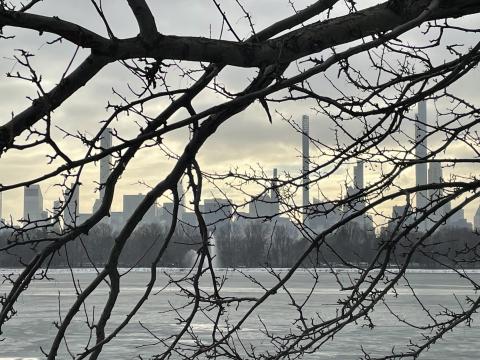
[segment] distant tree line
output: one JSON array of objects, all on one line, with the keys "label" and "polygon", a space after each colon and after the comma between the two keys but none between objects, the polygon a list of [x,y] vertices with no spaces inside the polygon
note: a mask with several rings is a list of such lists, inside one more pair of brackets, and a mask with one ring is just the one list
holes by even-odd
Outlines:
[{"label": "distant tree line", "polygon": [[[91,230],[88,235],[81,236],[77,241],[71,242],[64,246],[51,258],[49,263],[51,267],[101,267],[105,265],[114,242],[116,234],[108,224],[101,223]],[[166,236],[166,228],[158,224],[141,225],[132,235],[127,243],[126,248],[119,260],[119,265],[125,267],[149,267],[161,247]],[[182,267],[189,266],[191,261],[188,256],[195,252],[196,248],[195,241],[184,231],[178,229],[158,266],[167,267]],[[0,253],[0,267],[17,267],[31,259],[34,254],[50,243],[47,241],[34,247],[24,246],[15,246],[15,250]],[[7,232],[2,232],[0,236],[0,246],[5,247],[14,241]],[[29,238],[46,236],[44,231],[28,232]],[[26,243],[26,238],[21,240]]]},{"label": "distant tree line", "polygon": [[[412,232],[393,243],[387,230],[376,235],[373,231],[364,231],[354,222],[342,227],[324,240],[326,246],[304,260],[303,267],[317,266],[350,267],[357,264],[374,263],[380,264],[384,256],[390,256],[387,252],[393,253],[390,263],[393,266],[400,265],[407,260],[415,267],[424,268],[451,267],[480,268],[479,256],[480,248],[479,235],[467,229],[442,227],[426,240],[421,242],[421,246],[411,256],[409,253],[423,233],[419,232]],[[219,267],[290,267],[310,243],[309,238],[299,236],[299,232],[290,226],[257,220],[252,220],[239,225],[234,222],[222,223],[210,230],[215,265]],[[49,261],[49,267],[101,267],[106,263],[115,238],[115,233],[109,225],[100,223],[89,234],[81,237],[78,241],[69,243],[58,251]],[[120,258],[119,265],[123,267],[149,267],[163,244],[167,229],[159,224],[141,225],[133,234]],[[201,242],[193,228],[179,226],[159,263],[159,267],[189,267],[194,264],[199,252]],[[26,245],[36,237],[45,239],[46,233],[40,230],[36,232],[28,232],[28,238],[14,240],[9,232],[0,233],[0,246],[7,249],[9,244],[25,242],[25,246],[16,246],[9,250],[0,253],[0,267],[18,267],[27,262],[50,242],[46,241],[33,247]]]}]

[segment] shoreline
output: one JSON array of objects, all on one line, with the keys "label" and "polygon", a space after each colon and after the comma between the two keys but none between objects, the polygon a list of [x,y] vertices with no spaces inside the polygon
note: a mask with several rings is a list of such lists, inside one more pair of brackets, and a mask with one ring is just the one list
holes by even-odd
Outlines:
[{"label": "shoreline", "polygon": [[[471,274],[480,274],[480,268],[458,269],[419,268],[412,267],[405,271],[413,274],[417,273],[446,274],[456,274],[457,272]],[[315,270],[322,273],[331,273],[332,271],[336,273],[359,273],[359,270],[354,268],[340,267],[334,267],[330,268],[326,267],[318,267],[316,268],[300,268],[295,271],[298,272],[308,272]],[[78,267],[68,268],[63,267],[61,268],[49,268],[47,273],[55,273],[59,274],[72,272],[76,273],[97,273],[96,269],[92,267]],[[219,267],[214,269],[221,272],[266,272],[271,269],[266,269],[261,267],[241,268],[229,268]],[[147,267],[132,268],[126,267],[118,267],[119,272],[149,273],[151,269]],[[176,272],[182,272],[192,270],[188,267],[158,267],[157,272],[171,271]],[[22,272],[23,268],[4,268],[0,267],[0,275],[9,274],[18,274]],[[386,268],[386,272],[395,273],[400,269],[397,267]],[[291,268],[271,268],[277,272],[289,271]],[[45,268],[41,268],[36,272],[39,273],[46,270]],[[378,269],[374,269],[370,272],[378,272]],[[98,267],[100,270],[102,267]]]}]

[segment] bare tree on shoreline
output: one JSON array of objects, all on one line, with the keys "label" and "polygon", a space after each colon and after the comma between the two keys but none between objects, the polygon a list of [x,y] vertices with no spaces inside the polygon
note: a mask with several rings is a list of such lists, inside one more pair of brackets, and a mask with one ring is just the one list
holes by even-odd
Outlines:
[{"label": "bare tree on shoreline", "polygon": [[[107,37],[54,16],[35,15],[35,9],[42,1],[23,3],[0,1],[0,41],[14,41],[15,28],[53,34],[89,53],[75,69],[72,61],[56,86],[46,90],[28,52],[22,50],[15,56],[23,70],[9,75],[34,85],[39,95],[26,109],[0,124],[0,154],[38,148],[59,166],[29,180],[0,186],[1,193],[53,179],[72,197],[82,180],[85,167],[112,155],[112,172],[104,184],[102,202],[86,221],[58,232],[51,229],[68,207],[68,197],[59,211],[44,219],[25,219],[21,226],[3,225],[15,234],[3,251],[24,247],[37,248],[36,255],[26,263],[20,275],[10,278],[11,288],[1,299],[0,323],[2,332],[15,312],[15,303],[42,269],[48,268],[53,257],[70,243],[78,242],[110,213],[117,184],[142,149],[156,148],[161,155],[176,158],[171,171],[154,185],[112,241],[107,262],[88,286],[78,291],[46,352],[47,359],[55,359],[73,320],[79,316],[86,300],[106,280],[110,288],[101,315],[91,327],[94,342],[73,358],[98,358],[104,346],[120,333],[148,299],[156,282],[156,269],[181,224],[179,216],[183,206],[177,184],[185,177],[192,200],[188,207],[197,215],[198,256],[188,276],[175,282],[189,300],[187,317],[183,317],[176,334],[161,340],[158,359],[215,357],[276,359],[292,357],[314,351],[358,319],[368,319],[372,311],[404,277],[413,257],[420,253],[447,268],[453,267],[441,261],[444,254],[428,250],[427,240],[455,212],[478,198],[479,179],[475,176],[452,177],[438,183],[401,188],[397,180],[417,164],[441,162],[445,167],[478,163],[478,107],[457,96],[452,86],[476,70],[480,57],[479,29],[462,26],[462,17],[480,12],[480,4],[475,0],[447,1],[388,1],[358,11],[353,1],[321,0],[257,32],[242,40],[217,1],[218,18],[237,40],[229,40],[161,34],[146,0],[126,0],[139,28],[137,36],[120,40],[112,31],[100,2],[91,0],[105,26]],[[258,101],[271,123],[275,104],[308,100],[315,102],[315,111],[329,120],[335,134],[333,143],[309,137],[318,154],[310,159],[308,186],[319,188],[341,168],[359,159],[378,174],[374,181],[339,199],[325,195],[308,206],[298,205],[298,193],[302,190],[305,173],[272,179],[261,171],[217,173],[203,172],[196,155],[223,125]],[[285,274],[277,275],[277,282],[257,298],[231,298],[222,295],[221,280],[213,267],[211,228],[200,208],[205,181],[251,195],[248,184],[261,185],[265,194],[275,190],[280,200],[279,215],[290,216],[308,243]],[[334,252],[326,237],[388,202],[398,200],[410,204],[419,191],[442,190],[435,200],[411,214],[411,206],[398,216],[370,262],[361,266],[347,262],[338,254],[339,262],[358,270],[357,278],[338,281],[347,295],[332,319],[303,319],[304,304],[293,303],[299,313],[289,332],[269,337],[275,346],[268,353],[256,354],[243,350],[234,342],[241,327],[259,307],[281,290],[288,292],[289,280],[311,256],[320,256],[326,248]],[[80,158],[71,158],[51,136],[56,110],[113,63],[118,63],[143,84],[140,90],[122,98],[121,105],[108,105],[110,116],[99,120],[97,132],[92,136],[73,131],[65,135],[82,143],[87,152]],[[174,204],[170,224],[151,263],[150,279],[142,296],[120,324],[113,329],[108,326],[121,292],[120,258],[142,218],[161,196],[170,196]],[[403,131],[405,123],[417,125],[418,121],[409,111],[424,99],[451,102],[442,120],[428,125],[427,138],[442,137],[442,142],[421,159],[414,156],[416,142]],[[425,337],[406,351],[387,354],[381,359],[415,358],[457,325],[469,321],[480,305],[479,297],[467,301],[461,312],[449,314],[424,326]],[[256,75],[242,91],[234,93],[216,80],[230,66],[258,69]],[[197,340],[190,324],[199,313],[212,314],[212,339],[207,344]],[[126,140],[115,129],[116,119],[132,113],[143,121],[136,135]],[[339,73],[336,81],[346,82],[346,90],[338,88],[337,96],[328,95],[311,82],[333,70]],[[162,146],[164,137],[185,128],[190,135],[181,154],[171,154]],[[223,328],[224,313],[231,304],[249,304],[239,320],[229,328]],[[344,215],[318,232],[302,218],[331,215],[339,211]],[[192,81],[186,88],[170,88],[164,75],[181,65],[182,76]],[[214,91],[223,101],[204,109],[194,101],[206,91]],[[99,141],[106,128],[112,128],[116,144],[108,149],[99,148]],[[458,32],[473,39],[471,47],[449,42],[447,34]],[[424,44],[416,45],[403,37],[420,27]],[[154,117],[144,108],[160,99],[168,101]],[[467,148],[469,156],[442,156],[459,144]],[[432,50],[449,51],[441,61],[432,58]],[[301,130],[289,116],[281,115],[299,134]],[[210,279],[211,293],[201,288],[204,278]],[[373,74],[363,73],[359,63],[369,64]],[[181,342],[187,337],[196,340],[193,348]],[[457,203],[446,212],[439,211],[455,199]],[[476,247],[465,246],[464,252],[476,254]],[[398,271],[392,274],[387,267],[396,262]],[[239,2],[244,15],[250,20],[250,12]],[[43,230],[41,236],[29,236],[32,230]],[[401,258],[395,257],[399,246],[405,251]],[[417,231],[426,221],[430,224],[424,231]],[[234,203],[234,211],[248,204]],[[474,279],[469,278],[475,291],[479,288]],[[318,285],[312,271],[312,289]],[[454,267],[461,277],[469,276]],[[259,216],[263,220],[271,220],[272,216]]]}]

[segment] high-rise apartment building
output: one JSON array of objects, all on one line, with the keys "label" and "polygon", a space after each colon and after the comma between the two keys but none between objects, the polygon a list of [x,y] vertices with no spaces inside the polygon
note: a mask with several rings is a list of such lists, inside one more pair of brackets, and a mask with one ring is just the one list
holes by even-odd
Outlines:
[{"label": "high-rise apartment building", "polygon": [[[415,154],[417,160],[426,159],[427,155],[427,110],[425,101],[418,102],[418,112],[415,127]],[[422,186],[427,184],[428,179],[427,162],[415,164],[416,180],[416,186]],[[424,209],[429,205],[428,196],[428,190],[424,190],[416,192],[416,209]]]},{"label": "high-rise apartment building", "polygon": [[[431,184],[438,184],[442,182],[443,181],[442,170],[442,166],[440,162],[433,162],[429,164],[428,173],[428,183]],[[442,197],[443,193],[444,192],[440,189],[429,189],[428,192],[428,198],[431,201],[437,200]]]},{"label": "high-rise apartment building", "polygon": [[[105,192],[105,188],[104,186],[111,172],[111,167],[112,157],[113,156],[109,155],[104,157],[100,160],[100,199],[103,200]],[[112,134],[110,128],[106,128],[102,133],[100,142],[100,146],[103,151],[112,147]]]},{"label": "high-rise apartment building", "polygon": [[480,206],[479,206],[475,214],[474,219],[474,230],[479,231],[480,231]]},{"label": "high-rise apartment building", "polygon": [[[145,198],[145,194],[134,194],[130,195],[123,195],[123,223],[126,223],[129,219],[134,213],[138,206],[143,202]],[[147,211],[142,218],[141,222],[145,224],[152,223],[156,222],[156,206],[154,203]]]},{"label": "high-rise apartment building", "polygon": [[270,196],[272,204],[272,211],[275,215],[279,214],[279,192],[277,187],[278,175],[278,171],[275,167],[273,170],[273,176],[271,194]]},{"label": "high-rise apartment building", "polygon": [[182,179],[181,178],[177,184],[177,192],[179,199],[179,205],[177,217],[179,220],[183,220],[184,215],[186,211],[185,200],[185,193],[182,181]]},{"label": "high-rise apartment building", "polygon": [[[441,162],[430,162],[428,170],[428,184],[439,184],[443,182],[442,167]],[[450,203],[446,203],[438,209],[434,211],[432,215],[428,216],[432,226],[436,223],[442,220],[450,208]],[[440,189],[432,189],[434,188],[428,190],[428,200],[431,206],[435,207],[438,206],[438,202],[443,200],[443,190],[439,188]]]},{"label": "high-rise apartment building", "polygon": [[[364,163],[362,160],[358,160],[356,166],[354,166],[354,185],[353,183],[354,191],[355,193],[359,192],[364,189]],[[355,208],[359,209],[363,209],[365,207],[365,203],[363,198],[359,198],[355,207]]]},{"label": "high-rise apartment building", "polygon": [[232,207],[230,201],[227,199],[220,199],[215,198],[211,199],[204,199],[203,211],[202,211],[205,222],[207,226],[220,226],[220,224],[226,221],[230,221],[232,214]]},{"label": "high-rise apartment building", "polygon": [[[93,208],[93,212],[96,212],[99,208],[103,200],[105,193],[105,188],[104,186],[111,172],[112,155],[107,155],[100,160],[100,173],[99,180],[100,194],[99,198],[95,200]],[[110,128],[106,128],[101,134],[100,147],[103,151],[112,147],[112,131]],[[106,220],[104,218],[102,221]]]},{"label": "high-rise apartment building", "polygon": [[56,200],[53,202],[53,206],[52,210],[54,215],[57,215],[60,211],[62,207],[62,204],[60,200]]},{"label": "high-rise apartment building", "polygon": [[62,205],[61,201],[60,200],[56,200],[53,202],[52,213],[52,221],[54,225],[54,231],[59,232],[61,231],[61,226],[60,219],[57,218],[56,215],[57,216],[61,213]]},{"label": "high-rise apartment building", "polygon": [[271,184],[271,189],[269,194],[265,192],[261,195],[251,199],[251,201],[249,204],[249,210],[248,215],[252,218],[269,218],[271,219],[279,215],[279,199],[277,186],[278,176],[278,172],[276,168],[273,171],[273,178]]},{"label": "high-rise apartment building", "polygon": [[79,185],[72,183],[69,189],[64,192],[64,204],[66,204],[63,215],[63,218],[65,226],[73,227],[79,224],[78,220],[79,216]]},{"label": "high-rise apartment building", "polygon": [[35,221],[42,219],[43,213],[43,197],[40,186],[36,184],[24,187],[24,205],[23,218],[24,220]]},{"label": "high-rise apartment building", "polygon": [[359,190],[362,190],[364,187],[364,163],[362,160],[358,160],[356,166],[354,166],[354,187]]}]

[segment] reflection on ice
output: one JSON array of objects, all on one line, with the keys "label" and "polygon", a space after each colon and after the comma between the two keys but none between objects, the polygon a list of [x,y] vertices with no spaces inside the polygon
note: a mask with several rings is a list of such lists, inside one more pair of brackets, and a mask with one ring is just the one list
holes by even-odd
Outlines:
[{"label": "reflection on ice", "polygon": [[[17,307],[18,313],[5,327],[5,341],[0,343],[0,360],[40,360],[31,357],[41,354],[40,348],[49,347],[56,330],[53,322],[58,320],[59,304],[63,313],[76,298],[69,269],[58,269],[50,274],[54,281],[35,281],[23,294]],[[137,358],[139,353],[145,358],[149,358],[159,349],[148,345],[152,343],[152,337],[140,324],[145,326],[158,337],[168,337],[178,332],[181,326],[177,321],[177,315],[186,316],[190,309],[186,308],[180,315],[170,311],[170,305],[181,306],[189,303],[188,297],[179,297],[179,288],[172,284],[164,288],[170,280],[185,276],[188,269],[159,269],[154,293],[161,289],[159,294],[151,297],[123,334],[119,335],[105,350],[105,358],[118,358],[118,354],[123,354],[122,358]],[[379,305],[372,315],[376,327],[370,331],[360,320],[358,325],[347,328],[317,354],[309,354],[305,359],[333,359],[352,360],[361,357],[361,345],[387,354],[393,345],[403,346],[412,334],[411,329],[393,320],[386,308]],[[442,310],[440,305],[455,310],[467,295],[474,295],[474,287],[448,271],[412,270],[408,278],[418,297],[436,314]],[[260,320],[267,324],[271,333],[282,335],[295,328],[292,322],[297,314],[284,290],[280,290],[262,306],[255,313],[240,329],[239,336],[244,343],[265,350],[265,346],[272,346],[265,338]],[[227,275],[227,279],[220,291],[225,298],[239,296],[251,299],[261,297],[266,290],[250,281],[248,275],[256,279],[267,288],[275,282],[275,278],[264,269],[217,269],[217,276]],[[349,292],[341,291],[330,269],[320,269],[318,283],[312,294],[311,300],[305,308],[306,315],[327,319],[335,315],[339,307],[338,300],[347,297]],[[428,353],[428,358],[464,360],[476,358],[474,345],[480,333],[479,323],[475,320],[470,328],[462,326],[448,336]],[[120,322],[145,290],[145,284],[150,280],[149,269],[136,269],[121,278],[122,289],[112,324]],[[397,292],[386,296],[389,305],[409,321],[422,321],[424,315],[413,297],[410,289],[403,282],[396,287]],[[300,269],[289,283],[290,294],[299,302],[310,294],[312,279],[307,269]],[[80,313],[73,330],[68,336],[69,344],[75,351],[81,351],[88,341],[84,319]],[[199,314],[191,325],[191,330],[203,340],[210,340],[213,327],[211,320],[216,318],[210,313],[208,318]],[[234,326],[245,312],[247,304],[235,305],[224,308],[226,318],[219,322],[219,328],[223,331]],[[105,285],[94,293],[87,303],[87,311],[102,308],[109,293],[109,286]],[[95,277],[95,271],[90,269],[75,270],[75,277],[84,287]],[[335,269],[340,279],[348,280],[358,276],[356,271],[347,272],[342,269]],[[210,281],[201,282],[201,290],[206,294],[213,293]],[[473,278],[479,281],[479,271],[475,269]],[[9,287],[3,284],[0,289],[5,292]],[[186,343],[192,339],[185,337],[181,342]],[[284,274],[288,269],[276,269]],[[183,290],[189,290],[189,284]]]}]

